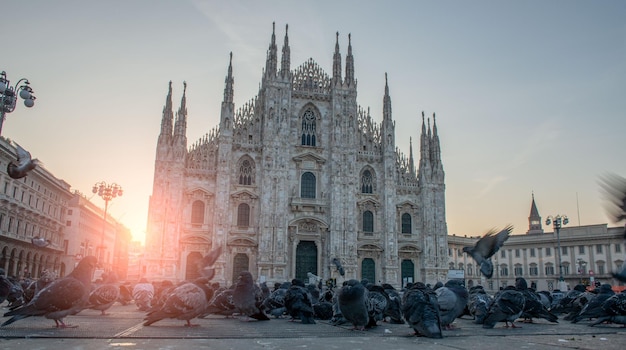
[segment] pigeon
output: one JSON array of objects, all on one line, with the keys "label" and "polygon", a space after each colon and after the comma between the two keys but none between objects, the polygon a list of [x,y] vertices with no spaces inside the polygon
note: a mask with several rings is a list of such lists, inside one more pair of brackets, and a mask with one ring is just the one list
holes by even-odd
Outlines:
[{"label": "pigeon", "polygon": [[101,315],[109,315],[105,312],[119,299],[120,291],[117,281],[118,282],[117,274],[114,271],[106,274],[103,284],[98,286],[89,294],[88,301],[84,309],[92,309],[101,311]]},{"label": "pigeon", "polygon": [[36,281],[32,281],[24,290],[24,298],[25,302],[30,302],[35,295],[46,286],[51,283],[55,279],[55,275],[51,272],[46,269],[42,274]]},{"label": "pigeon", "polygon": [[251,273],[247,271],[240,272],[240,275],[233,291],[233,302],[239,313],[248,317],[261,321],[270,320],[268,316],[264,313],[262,305],[263,300],[262,297],[262,292],[259,286],[255,284]]},{"label": "pigeon", "polygon": [[233,315],[237,311],[235,305],[233,301],[233,288],[227,288],[229,289],[218,290],[214,292],[214,296],[210,301],[204,313],[199,318],[203,318],[211,314],[222,315],[228,317]]},{"label": "pigeon", "polygon": [[97,258],[93,256],[87,256],[80,261],[76,267],[70,274],[63,278],[57,279],[48,285],[35,295],[33,299],[27,304],[4,314],[4,316],[13,316],[0,326],[6,326],[18,320],[33,316],[42,316],[55,321],[57,328],[75,327],[64,323],[63,318],[70,314],[74,314],[81,310],[89,295],[90,285],[90,281],[96,266]]},{"label": "pigeon", "polygon": [[152,306],[152,302],[155,293],[154,286],[150,283],[144,278],[141,278],[139,282],[134,287],[132,291],[132,295],[134,300],[137,307],[140,311],[149,311]]},{"label": "pigeon", "polygon": [[385,315],[385,311],[389,304],[389,298],[382,286],[370,283],[366,287],[368,291],[367,295],[368,299],[367,306],[368,304],[368,311],[369,319],[368,323],[365,327],[369,328],[377,326],[377,322],[384,320]]},{"label": "pigeon", "polygon": [[[609,217],[615,224],[626,220],[626,179],[616,174],[608,174],[600,179],[600,185],[603,189],[605,198],[607,202],[605,206]],[[626,240],[626,227],[624,233],[624,237]]]},{"label": "pigeon", "polygon": [[148,312],[145,318],[144,326],[149,326],[154,323],[163,319],[168,318],[177,319],[186,321],[185,326],[189,327],[198,326],[197,324],[192,324],[189,320],[203,314],[208,305],[207,294],[209,290],[208,284],[209,280],[205,277],[201,277],[191,282],[186,282],[173,289],[166,299],[164,304],[159,309]]},{"label": "pigeon", "polygon": [[620,271],[616,272],[612,272],[612,276],[616,279],[624,283],[626,283],[626,264],[623,264],[623,265]]},{"label": "pigeon", "polygon": [[482,286],[478,285],[470,288],[469,294],[468,307],[470,315],[474,317],[474,322],[477,324],[482,324],[487,314],[487,311],[493,299],[489,294],[487,294]]},{"label": "pigeon", "polygon": [[36,237],[32,237],[31,240],[32,244],[39,248],[44,248],[50,245],[51,243],[51,241],[37,236]]},{"label": "pigeon", "polygon": [[337,269],[337,270],[341,276],[345,276],[345,271],[339,259],[335,257],[335,258],[332,259],[333,265],[334,263]]},{"label": "pigeon", "polygon": [[313,299],[310,293],[307,289],[302,281],[298,279],[293,279],[290,287],[286,292],[284,300],[287,313],[294,319],[300,319],[302,324],[315,324],[314,318]]},{"label": "pigeon", "polygon": [[390,323],[395,324],[404,324],[404,321],[402,317],[401,305],[402,301],[402,297],[394,287],[389,284],[385,283],[381,285],[389,298],[387,307],[384,313],[385,318],[388,318]]},{"label": "pigeon", "polygon": [[614,295],[610,297],[603,303],[601,307],[603,313],[598,315],[596,320],[588,326],[594,326],[601,323],[606,322],[618,323],[624,325],[626,328],[626,292],[622,291],[621,293]]},{"label": "pigeon", "polygon": [[11,290],[13,284],[5,275],[5,270],[1,268],[0,269],[0,304],[4,303],[4,301],[8,299],[7,298]]},{"label": "pigeon", "polygon": [[14,179],[19,179],[24,177],[32,170],[37,166],[41,164],[37,159],[32,159],[31,154],[14,141],[16,147],[17,159],[17,164],[12,161],[9,162],[7,166],[7,172],[10,177]]},{"label": "pigeon", "polygon": [[322,320],[331,320],[333,316],[333,305],[331,302],[325,301],[321,301],[313,305],[314,313],[314,318],[316,318]]},{"label": "pigeon", "polygon": [[542,318],[554,323],[558,323],[558,317],[549,311],[545,305],[541,301],[538,295],[533,290],[529,289],[526,280],[521,277],[516,277],[515,289],[524,295],[525,301],[524,310],[521,317],[527,319],[529,323],[532,323],[532,318]]},{"label": "pigeon", "polygon": [[215,275],[215,271],[213,267],[212,267],[215,262],[220,256],[222,251],[222,247],[218,245],[218,247],[214,249],[201,259],[197,263],[200,274],[205,277],[210,281]]},{"label": "pigeon", "polygon": [[368,306],[368,292],[364,285],[360,281],[353,279],[349,280],[339,289],[337,298],[339,310],[344,318],[354,326],[353,329],[358,330],[364,330],[369,321]]},{"label": "pigeon", "polygon": [[285,306],[285,298],[287,291],[291,284],[279,287],[271,292],[269,296],[263,300],[263,304],[264,308],[268,314],[272,315],[276,318],[281,318],[282,316],[287,310]]},{"label": "pigeon", "polygon": [[505,327],[509,327],[507,322],[511,322],[511,328],[518,328],[513,322],[522,315],[525,305],[525,298],[523,294],[515,289],[513,286],[507,286],[504,290],[500,291],[495,295],[494,299],[489,308],[483,323],[483,328],[493,328],[497,322],[505,322]]},{"label": "pigeon", "polygon": [[444,286],[435,290],[440,312],[440,320],[441,326],[445,329],[453,329],[452,324],[454,320],[462,315],[468,302],[469,296],[467,289],[464,286],[462,281],[458,280],[449,280]]},{"label": "pigeon", "polygon": [[[574,300],[582,294],[586,292],[586,287],[581,284],[577,284],[574,288],[570,290],[565,293],[559,291],[563,296],[559,297],[557,302],[552,305],[551,312],[556,314],[567,313],[572,312],[574,305]],[[555,295],[553,291],[553,299]],[[576,314],[581,310],[579,309]]]},{"label": "pigeon", "polygon": [[436,293],[428,288],[421,282],[415,282],[404,293],[402,297],[402,311],[404,318],[410,327],[414,329],[416,335],[424,336],[430,338],[443,338],[441,329],[439,308]]},{"label": "pigeon", "polygon": [[603,303],[608,299],[615,294],[610,284],[602,284],[599,288],[598,293],[586,303],[582,309],[577,316],[572,319],[572,323],[576,323],[584,319],[601,317],[604,313],[604,311],[602,308]]},{"label": "pigeon", "polygon": [[487,278],[491,278],[493,274],[493,264],[490,259],[502,246],[509,237],[510,234],[513,229],[513,225],[509,225],[499,232],[493,229],[488,232],[472,247],[464,247],[463,251],[471,256],[480,267],[481,273]]}]

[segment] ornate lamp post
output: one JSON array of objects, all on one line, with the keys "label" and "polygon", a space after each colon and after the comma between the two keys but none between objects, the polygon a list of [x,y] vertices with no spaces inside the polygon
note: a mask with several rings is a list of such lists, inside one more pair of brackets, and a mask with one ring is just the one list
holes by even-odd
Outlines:
[{"label": "ornate lamp post", "polygon": [[580,283],[586,285],[583,280],[586,270],[586,268],[587,262],[582,259],[583,258],[578,258],[577,261],[578,269],[578,273],[580,276]]},{"label": "ornate lamp post", "polygon": [[123,195],[123,191],[121,186],[115,183],[109,184],[103,181],[94,184],[92,191],[94,194],[98,194],[105,202],[105,208],[103,218],[101,241],[98,247],[98,251],[97,256],[100,263],[103,263],[105,246],[104,243],[106,228],[106,220],[108,208],[108,204],[112,199]]},{"label": "ornate lamp post", "polygon": [[546,225],[550,225],[552,223],[555,231],[557,235],[557,246],[558,254],[557,254],[559,270],[559,288],[562,292],[567,290],[567,286],[564,281],[563,275],[563,271],[561,257],[560,235],[560,230],[563,225],[567,225],[569,221],[568,217],[565,215],[561,215],[559,214],[553,217],[552,214],[546,218]]},{"label": "ornate lamp post", "polygon": [[34,104],[35,96],[32,94],[33,92],[29,85],[29,81],[24,78],[20,79],[15,85],[11,86],[4,70],[0,74],[0,134],[1,136],[2,127],[6,113],[12,112],[16,108],[17,98],[18,94],[24,101],[25,106],[31,108]]}]

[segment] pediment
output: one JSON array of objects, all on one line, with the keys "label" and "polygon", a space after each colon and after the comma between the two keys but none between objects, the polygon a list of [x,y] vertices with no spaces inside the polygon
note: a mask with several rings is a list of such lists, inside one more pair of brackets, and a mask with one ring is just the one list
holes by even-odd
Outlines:
[{"label": "pediment", "polygon": [[215,195],[204,188],[196,186],[196,187],[191,188],[186,191],[185,194],[188,198],[199,199],[205,199],[213,196]]},{"label": "pediment", "polygon": [[326,159],[322,157],[315,153],[309,151],[298,155],[293,157],[292,159],[298,164],[302,167],[308,163],[314,162],[312,163],[316,164],[321,165],[325,163]]},{"label": "pediment", "polygon": [[258,245],[256,241],[250,238],[246,237],[231,237],[233,238],[229,239],[227,244],[230,246],[234,246],[253,247],[257,247],[257,244]]},{"label": "pediment", "polygon": [[369,208],[376,208],[380,207],[380,202],[376,200],[371,197],[367,197],[357,202],[357,206],[362,209]]},{"label": "pediment", "polygon": [[358,250],[367,251],[373,251],[380,252],[384,251],[382,247],[381,247],[376,244],[369,243],[359,246]]},{"label": "pediment", "polygon": [[409,244],[404,244],[398,248],[398,252],[411,253],[421,253],[422,251],[421,247],[415,244],[407,243]]},{"label": "pediment", "polygon": [[231,194],[231,198],[240,200],[244,200],[257,199],[258,195],[255,193],[247,189],[243,189],[234,192]]},{"label": "pediment", "polygon": [[397,208],[400,209],[404,207],[409,207],[414,210],[418,208],[418,205],[415,203],[411,201],[406,200],[396,205]]},{"label": "pediment", "polygon": [[211,240],[205,237],[194,235],[183,235],[181,238],[181,243],[202,244],[210,244]]}]

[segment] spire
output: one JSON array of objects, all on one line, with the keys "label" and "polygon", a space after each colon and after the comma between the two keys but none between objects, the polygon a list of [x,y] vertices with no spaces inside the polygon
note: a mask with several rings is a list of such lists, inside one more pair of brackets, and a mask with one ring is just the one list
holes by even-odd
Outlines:
[{"label": "spire", "polygon": [[173,129],[173,121],[172,98],[172,81],[169,81],[169,87],[165,105],[163,109],[162,119],[161,126],[161,130],[158,141],[160,143],[164,142],[167,143],[171,140]]},{"label": "spire", "polygon": [[335,84],[341,84],[342,80],[341,55],[339,51],[339,45],[338,41],[339,33],[338,31],[336,34],[336,40],[335,51],[333,57],[333,80]]},{"label": "spire", "polygon": [[271,38],[271,42],[268,50],[266,62],[266,66],[265,71],[266,77],[272,77],[276,76],[277,66],[277,51],[275,31],[275,22],[273,22],[273,30]]},{"label": "spire", "polygon": [[422,110],[422,127],[420,141],[420,152],[419,175],[421,180],[430,179],[430,174],[431,170],[430,163],[430,150],[429,148],[430,144],[429,139],[430,127],[426,130],[426,122],[424,113]]},{"label": "spire", "polygon": [[346,58],[346,72],[345,81],[348,86],[354,86],[355,82],[354,75],[354,58],[352,54],[351,38],[351,34],[349,34],[348,37],[349,41],[348,48],[348,52]]},{"label": "spire", "polygon": [[539,214],[535,201],[534,196],[534,191],[532,197],[530,213],[528,220],[529,220],[529,229],[526,234],[538,234],[543,233],[542,222],[541,217]]},{"label": "spire", "polygon": [[436,124],[436,117],[434,112],[433,114],[433,123],[432,136],[430,148],[431,152],[431,158],[432,162],[436,163],[440,163],[441,159],[440,152],[440,146],[438,134]]},{"label": "spire", "polygon": [[409,157],[409,166],[410,174],[414,176],[415,176],[415,167],[413,154],[412,141],[412,137],[410,137]]},{"label": "spire", "polygon": [[186,119],[187,115],[186,102],[186,89],[187,85],[186,82],[183,82],[184,88],[180,107],[176,115],[175,130],[174,134],[175,138],[186,138]]},{"label": "spire", "polygon": [[385,92],[383,102],[383,118],[384,122],[386,120],[391,121],[392,112],[391,105],[391,99],[389,94],[389,90],[387,73],[385,73]]},{"label": "spire", "polygon": [[225,82],[224,97],[223,102],[228,103],[233,103],[234,90],[233,89],[234,80],[232,74],[232,57],[233,55],[231,50],[230,54],[230,58],[227,76],[226,75]]},{"label": "spire", "polygon": [[290,71],[290,49],[288,39],[288,25],[286,25],[284,44],[282,50],[281,67],[280,72],[282,77],[287,77]]}]

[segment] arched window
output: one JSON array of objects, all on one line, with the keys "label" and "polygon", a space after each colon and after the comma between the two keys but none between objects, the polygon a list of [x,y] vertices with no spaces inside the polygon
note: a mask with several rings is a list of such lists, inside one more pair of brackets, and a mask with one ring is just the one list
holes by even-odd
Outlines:
[{"label": "arched window", "polygon": [[363,212],[363,232],[368,233],[373,233],[374,231],[374,223],[373,214],[370,210]]},{"label": "arched window", "polygon": [[250,217],[250,209],[249,205],[245,203],[241,203],[238,207],[237,218],[237,226],[240,227],[249,227]]},{"label": "arched window", "polygon": [[301,198],[316,198],[316,179],[314,174],[310,172],[305,172],[301,177]]},{"label": "arched window", "polygon": [[197,200],[192,203],[191,223],[194,224],[203,224],[204,222],[204,216],[205,206],[204,202],[200,200]]},{"label": "arched window", "polygon": [[305,146],[316,146],[316,120],[315,115],[313,111],[309,109],[305,111],[302,120],[302,129],[301,144]]},{"label": "arched window", "polygon": [[249,159],[243,159],[239,165],[239,185],[252,185],[254,182],[254,167],[253,162]]},{"label": "arched window", "polygon": [[369,194],[373,193],[373,178],[372,174],[369,170],[365,170],[362,172],[361,181],[361,193],[367,193]]},{"label": "arched window", "polygon": [[400,231],[404,234],[411,234],[412,232],[412,224],[411,215],[407,213],[403,213],[401,217],[402,231]]}]

